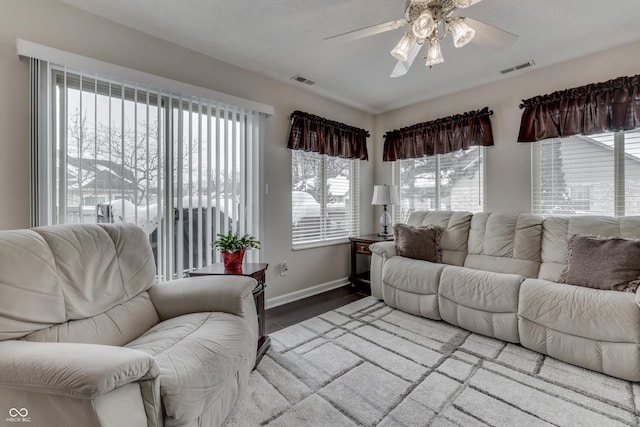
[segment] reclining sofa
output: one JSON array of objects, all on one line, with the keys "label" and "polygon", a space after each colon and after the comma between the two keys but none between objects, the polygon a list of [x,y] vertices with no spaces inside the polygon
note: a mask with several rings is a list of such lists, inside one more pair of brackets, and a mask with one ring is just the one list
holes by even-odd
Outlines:
[{"label": "reclining sofa", "polygon": [[[573,236],[590,235],[640,239],[640,217],[617,218],[586,216],[553,216],[544,218],[530,214],[502,213],[434,212],[411,213],[406,225],[418,227],[439,226],[442,231],[440,237],[441,263],[398,256],[396,242],[381,242],[371,245],[371,287],[372,295],[403,311],[436,320],[442,320],[470,331],[514,343],[566,362],[627,380],[640,381],[640,298],[637,292],[599,289],[558,282],[567,269]],[[630,260],[631,267],[640,270],[640,258]]]},{"label": "reclining sofa", "polygon": [[215,426],[222,423],[235,403],[255,364],[258,329],[256,310],[252,294],[256,280],[240,276],[195,277],[157,284],[153,256],[146,233],[134,225],[122,224],[64,225],[0,232],[0,414],[17,423],[27,422],[33,426]]}]

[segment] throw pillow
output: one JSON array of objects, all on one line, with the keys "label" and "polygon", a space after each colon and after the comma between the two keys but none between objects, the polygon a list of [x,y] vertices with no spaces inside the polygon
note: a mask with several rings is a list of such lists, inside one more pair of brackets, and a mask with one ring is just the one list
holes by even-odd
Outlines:
[{"label": "throw pillow", "polygon": [[395,224],[393,228],[396,247],[398,255],[406,257],[440,263],[442,262],[442,253],[440,243],[442,228],[432,225],[420,227],[416,227],[404,224]]},{"label": "throw pillow", "polygon": [[576,234],[570,240],[568,250],[568,260],[557,282],[599,289],[629,292],[635,292],[640,284],[640,240],[619,238],[620,237],[602,237]]}]

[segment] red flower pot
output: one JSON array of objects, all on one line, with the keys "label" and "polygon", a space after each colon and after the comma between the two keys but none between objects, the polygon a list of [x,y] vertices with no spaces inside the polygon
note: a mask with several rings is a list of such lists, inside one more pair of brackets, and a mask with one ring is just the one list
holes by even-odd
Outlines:
[{"label": "red flower pot", "polygon": [[222,254],[225,270],[241,272],[242,270],[242,264],[246,248],[240,250],[235,252],[229,252],[223,251]]}]

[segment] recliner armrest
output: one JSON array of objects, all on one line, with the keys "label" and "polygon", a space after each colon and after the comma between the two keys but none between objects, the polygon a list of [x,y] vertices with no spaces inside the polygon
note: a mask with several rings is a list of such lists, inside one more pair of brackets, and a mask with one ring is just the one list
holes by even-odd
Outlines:
[{"label": "recliner armrest", "polygon": [[[250,315],[255,318],[255,306],[252,293],[257,284],[256,280],[250,277],[224,275],[226,276],[200,276],[174,280],[154,285],[149,290],[149,296],[159,315],[160,319],[164,320],[186,314],[201,312],[223,312],[237,315],[246,318]],[[253,312],[247,314],[247,308],[253,306]],[[250,304],[245,303],[250,300]]]},{"label": "recliner armrest", "polygon": [[92,344],[39,342],[9,340],[0,342],[0,386],[24,391],[51,394],[83,399],[92,399],[98,396],[135,381],[153,379],[159,376],[159,369],[154,358],[144,352],[122,347]]},{"label": "recliner armrest", "polygon": [[395,242],[391,241],[385,241],[383,242],[379,242],[369,245],[369,249],[372,254],[371,262],[370,283],[371,295],[376,298],[383,299],[383,286],[382,282],[383,266],[387,259],[397,255]]},{"label": "recliner armrest", "polygon": [[391,241],[386,241],[384,242],[377,242],[369,246],[369,250],[374,254],[378,255],[386,259],[397,255],[396,247],[395,242]]}]

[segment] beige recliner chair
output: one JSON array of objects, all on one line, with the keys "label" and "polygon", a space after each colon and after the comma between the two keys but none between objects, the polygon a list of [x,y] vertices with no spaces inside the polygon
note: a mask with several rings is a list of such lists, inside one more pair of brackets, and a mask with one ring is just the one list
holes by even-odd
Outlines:
[{"label": "beige recliner chair", "polygon": [[233,406],[255,363],[258,327],[252,290],[256,284],[252,278],[223,276],[180,279],[158,284],[155,275],[155,265],[147,236],[139,227],[127,224],[44,226],[28,230],[0,231],[0,418],[36,426],[216,426],[222,423]]}]

